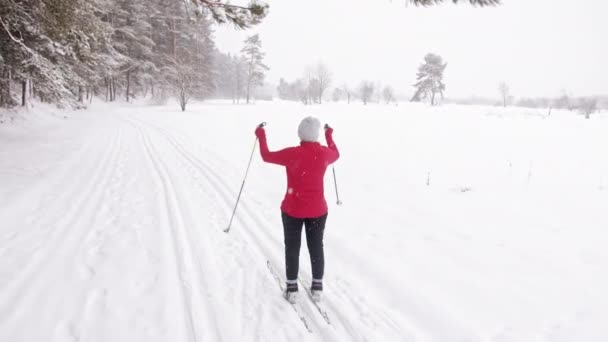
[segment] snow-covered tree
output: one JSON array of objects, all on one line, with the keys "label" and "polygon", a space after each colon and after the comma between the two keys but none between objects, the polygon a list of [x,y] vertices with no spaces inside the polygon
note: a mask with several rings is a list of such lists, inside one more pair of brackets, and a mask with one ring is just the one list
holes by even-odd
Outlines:
[{"label": "snow-covered tree", "polygon": [[435,105],[435,98],[438,93],[443,97],[443,93],[445,89],[445,85],[443,82],[443,73],[448,63],[444,63],[442,57],[435,54],[429,53],[424,58],[425,62],[419,66],[417,76],[417,81],[415,85],[416,92],[410,101],[417,102],[430,96],[431,101],[431,105]]},{"label": "snow-covered tree", "polygon": [[[142,86],[148,75],[153,74],[158,74],[158,70],[157,66],[154,62],[154,49],[156,45],[150,36],[152,28],[149,18],[155,14],[147,2],[143,0],[116,0],[115,5],[112,10],[113,42],[114,49],[121,55],[119,67],[112,72],[112,77],[117,77],[124,78],[124,83],[125,100],[128,101],[133,97],[135,92],[132,86]],[[116,96],[114,93],[112,99]]]},{"label": "snow-covered tree", "polygon": [[186,106],[191,98],[198,89],[198,85],[196,81],[195,72],[191,63],[185,62],[177,59],[172,61],[166,66],[162,70],[165,76],[172,88],[173,93],[178,100],[181,110],[185,112]]},{"label": "snow-covered tree", "polygon": [[359,95],[364,105],[366,105],[371,99],[374,93],[375,87],[374,83],[370,81],[362,81],[362,82],[359,87]]},{"label": "snow-covered tree", "polygon": [[263,85],[265,75],[264,72],[270,69],[263,63],[263,61],[265,54],[261,51],[262,43],[258,34],[249,37],[244,41],[245,45],[241,51],[245,60],[247,61],[246,70],[246,102],[249,103],[253,87]]},{"label": "snow-covered tree", "polygon": [[0,47],[2,78],[0,89],[0,105],[10,106],[15,104],[10,85],[15,81],[22,83],[22,103],[25,104],[26,86],[29,83],[33,93],[43,101],[57,103],[75,103],[78,90],[86,81],[86,77],[100,59],[100,47],[103,47],[107,27],[103,25],[98,12],[103,8],[103,4],[95,0],[90,1],[76,0],[61,2],[51,0],[31,1],[4,1],[0,9]]},{"label": "snow-covered tree", "polygon": [[385,86],[382,93],[383,95],[384,101],[388,104],[393,101],[394,101],[394,91],[392,87],[390,86]]}]

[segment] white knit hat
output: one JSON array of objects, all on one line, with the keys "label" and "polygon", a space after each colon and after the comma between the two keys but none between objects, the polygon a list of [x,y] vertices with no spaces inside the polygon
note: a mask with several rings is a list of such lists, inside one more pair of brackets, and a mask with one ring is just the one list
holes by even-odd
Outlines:
[{"label": "white knit hat", "polygon": [[298,130],[298,135],[301,141],[312,142],[318,142],[321,127],[321,123],[319,119],[314,117],[310,116],[303,119],[299,125]]}]

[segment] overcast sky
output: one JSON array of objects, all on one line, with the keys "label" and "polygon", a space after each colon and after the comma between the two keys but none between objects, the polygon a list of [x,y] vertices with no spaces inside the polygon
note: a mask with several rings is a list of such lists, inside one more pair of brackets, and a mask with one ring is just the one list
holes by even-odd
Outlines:
[{"label": "overcast sky", "polygon": [[266,64],[271,68],[266,80],[276,84],[281,76],[290,80],[303,76],[304,67],[322,61],[333,71],[335,85],[348,84],[355,87],[363,78],[392,85],[400,93],[411,94],[417,68],[427,52],[439,53],[448,63],[445,75],[447,97],[463,97],[474,95],[498,97],[498,83],[503,80],[509,84],[514,96],[557,96],[564,88],[576,95],[608,94],[608,0],[503,0],[503,5],[496,8],[477,8],[466,5],[445,4],[425,9],[405,4],[400,0],[269,0],[270,13],[263,23],[249,31],[239,31],[227,25],[216,29],[216,42],[220,50],[227,52],[238,52],[246,36],[259,32],[266,55]]}]

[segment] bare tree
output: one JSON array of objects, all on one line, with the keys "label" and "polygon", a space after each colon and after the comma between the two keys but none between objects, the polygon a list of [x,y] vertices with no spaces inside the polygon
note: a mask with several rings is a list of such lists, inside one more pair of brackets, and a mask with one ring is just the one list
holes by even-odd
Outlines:
[{"label": "bare tree", "polygon": [[502,96],[503,102],[503,107],[505,107],[506,109],[508,98],[509,100],[509,91],[510,91],[509,87],[506,82],[502,81],[504,82],[500,82],[498,89],[501,96]]},{"label": "bare tree", "polygon": [[324,92],[328,89],[331,84],[332,80],[332,75],[326,65],[322,63],[318,63],[316,70],[316,74],[318,82],[318,90],[319,102],[321,104]]},{"label": "bare tree", "polygon": [[352,92],[348,86],[349,85],[343,84],[342,87],[342,89],[344,93],[345,94],[347,99],[347,103],[350,104],[352,93]]},{"label": "bare tree", "polygon": [[586,119],[589,119],[591,114],[595,113],[597,110],[597,98],[587,98],[581,100],[579,108],[580,113],[584,115]]},{"label": "bare tree", "polygon": [[567,90],[563,89],[562,94],[559,98],[558,97],[554,103],[554,107],[562,109],[566,109],[570,111],[573,109],[572,96]]},{"label": "bare tree", "polygon": [[342,89],[340,88],[334,88],[334,90],[332,94],[332,100],[335,102],[339,102],[342,98],[344,94]]},{"label": "bare tree", "polygon": [[394,100],[394,92],[392,87],[390,86],[386,86],[383,91],[383,95],[384,99],[386,102],[386,104],[388,104]]},{"label": "bare tree", "polygon": [[362,82],[359,87],[359,94],[364,105],[366,105],[371,99],[374,93],[374,83],[370,81],[362,81]]},{"label": "bare tree", "polygon": [[190,64],[179,60],[171,60],[169,65],[162,69],[168,81],[172,88],[174,94],[178,100],[181,110],[184,111],[197,86],[194,75],[195,75],[195,71]]}]

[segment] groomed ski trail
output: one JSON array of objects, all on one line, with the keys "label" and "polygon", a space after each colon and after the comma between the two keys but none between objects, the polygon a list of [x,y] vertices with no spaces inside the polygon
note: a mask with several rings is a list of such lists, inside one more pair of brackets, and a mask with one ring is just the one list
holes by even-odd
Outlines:
[{"label": "groomed ski trail", "polygon": [[[341,313],[352,309],[363,314],[363,320],[370,324],[370,329],[377,329],[379,325],[386,325],[385,329],[392,330],[394,338],[407,336],[401,328],[381,311],[370,310],[363,297],[357,296],[359,303],[349,299],[348,289],[343,286],[337,287],[346,292],[335,291],[336,298],[324,298],[324,305],[330,318],[334,318],[330,326],[302,289],[302,308],[316,336],[313,338],[329,341],[345,338],[354,341],[363,341],[367,339],[365,332],[359,330],[356,326],[358,322],[351,322],[352,318]],[[165,127],[142,116],[137,116],[141,123],[155,129],[198,174],[197,179],[205,184],[204,188],[211,188],[216,199],[215,203],[221,204],[216,210],[220,213],[224,213],[221,223],[226,224],[236,196],[237,178],[231,182],[215,170],[234,169],[242,169],[242,166],[230,165],[217,165],[221,158],[212,158],[213,154],[205,154],[206,161],[186,149],[187,136],[176,129]],[[249,203],[253,198],[246,198],[240,204],[233,224],[235,229],[230,232],[228,239],[243,238],[246,245],[253,249],[256,258],[250,258],[248,264],[243,264],[245,268],[260,267],[256,264],[264,265],[268,259],[274,265],[284,265],[284,246],[282,240],[282,227],[258,213],[268,208],[252,209]],[[303,244],[301,255],[301,265],[300,269],[301,277],[310,279],[311,275],[307,268],[307,253]],[[278,212],[277,203],[271,203],[271,212]],[[255,160],[259,167],[263,167],[256,152]],[[276,288],[272,283],[265,291]],[[209,161],[216,161],[215,165],[211,166]],[[263,275],[269,272],[261,270]],[[372,316],[373,312],[377,312],[377,316]],[[347,264],[353,261],[344,260]],[[261,203],[258,198],[255,203]],[[256,266],[252,265],[254,259]]]}]

